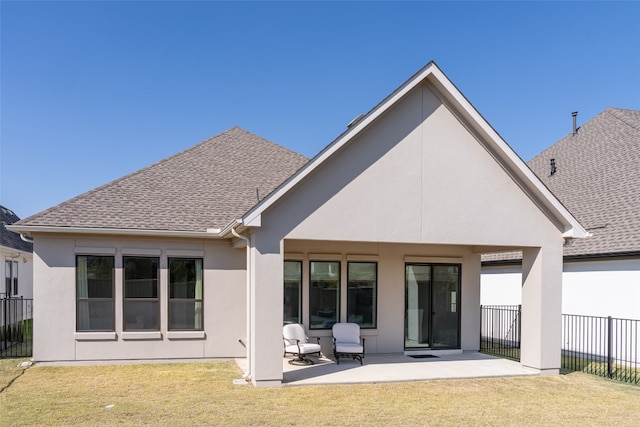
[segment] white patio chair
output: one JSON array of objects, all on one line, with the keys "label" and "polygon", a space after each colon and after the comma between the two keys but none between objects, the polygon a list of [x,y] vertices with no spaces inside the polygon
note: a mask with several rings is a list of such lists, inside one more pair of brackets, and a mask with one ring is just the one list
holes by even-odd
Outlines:
[{"label": "white patio chair", "polygon": [[360,326],[356,323],[337,323],[332,326],[334,354],[338,365],[340,357],[350,357],[355,360],[359,360],[362,365],[365,354],[365,339],[360,336]]},{"label": "white patio chair", "polygon": [[297,357],[288,361],[291,364],[314,364],[314,362],[306,357],[311,354],[321,355],[320,337],[317,337],[317,343],[310,343],[307,336],[303,325],[299,324],[288,324],[283,326],[284,356],[286,357],[288,353]]}]

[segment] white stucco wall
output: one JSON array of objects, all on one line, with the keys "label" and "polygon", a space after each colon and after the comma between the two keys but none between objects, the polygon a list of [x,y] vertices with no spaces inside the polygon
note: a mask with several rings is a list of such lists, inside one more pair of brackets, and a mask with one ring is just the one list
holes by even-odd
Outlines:
[{"label": "white stucco wall", "polygon": [[541,241],[557,238],[558,231],[467,128],[438,97],[429,85],[423,84],[411,92],[330,160],[262,217],[262,228],[270,228],[269,234],[295,239],[334,240],[490,245],[539,246]]},{"label": "white stucco wall", "polygon": [[[615,259],[592,261],[579,261],[565,262],[563,268],[563,280],[562,313],[570,314],[631,319],[640,319],[640,259]],[[483,305],[509,305],[521,303],[521,272],[518,266],[492,266],[483,268],[481,283],[481,301]]]},{"label": "white stucco wall", "polygon": [[[245,251],[232,248],[228,241],[179,240],[167,240],[147,238],[106,238],[79,236],[56,236],[43,234],[35,236],[34,285],[34,357],[35,361],[53,361],[205,358],[245,356],[245,350],[238,340],[246,341],[246,317],[245,304],[246,296]],[[102,252],[115,255],[115,333],[88,333],[75,331],[76,317],[76,254],[98,254]],[[160,332],[155,334],[123,332],[122,283],[122,255],[141,255],[158,254],[160,261]],[[197,334],[169,332],[167,328],[168,298],[168,285],[167,260],[169,256],[203,257],[204,333]]]}]

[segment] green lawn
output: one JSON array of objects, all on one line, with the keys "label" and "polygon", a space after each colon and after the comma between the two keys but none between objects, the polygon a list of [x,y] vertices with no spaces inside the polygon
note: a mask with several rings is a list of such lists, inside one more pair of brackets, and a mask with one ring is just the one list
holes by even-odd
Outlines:
[{"label": "green lawn", "polygon": [[16,368],[18,360],[0,360],[0,389],[15,378],[12,384],[0,394],[0,425],[158,425],[183,426],[194,425],[337,426],[386,425],[557,425],[594,426],[605,425],[640,426],[640,388],[580,373],[558,376],[438,381],[361,385],[287,387],[275,389],[257,389],[251,386],[233,385],[232,380],[240,377],[241,372],[234,362],[226,362],[68,367],[30,367],[21,376],[22,368]]}]

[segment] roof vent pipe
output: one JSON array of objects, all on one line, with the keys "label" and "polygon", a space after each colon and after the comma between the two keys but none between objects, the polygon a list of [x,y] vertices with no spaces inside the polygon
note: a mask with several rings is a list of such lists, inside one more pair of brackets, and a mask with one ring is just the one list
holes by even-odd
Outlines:
[{"label": "roof vent pipe", "polygon": [[576,111],[572,112],[573,122],[573,130],[572,134],[574,137],[577,133],[578,128],[577,127],[577,117],[578,113],[579,112]]}]

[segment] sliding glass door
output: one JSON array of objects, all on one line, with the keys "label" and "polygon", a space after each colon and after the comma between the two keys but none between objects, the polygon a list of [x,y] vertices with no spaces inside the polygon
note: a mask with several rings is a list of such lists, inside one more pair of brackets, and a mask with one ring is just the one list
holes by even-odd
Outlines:
[{"label": "sliding glass door", "polygon": [[460,264],[406,264],[405,279],[405,349],[444,348],[459,348],[460,290]]}]

